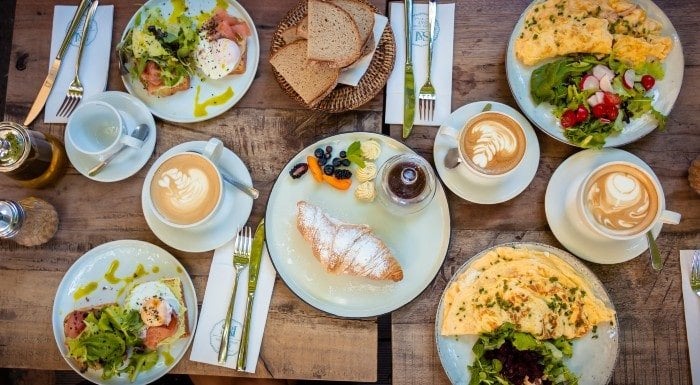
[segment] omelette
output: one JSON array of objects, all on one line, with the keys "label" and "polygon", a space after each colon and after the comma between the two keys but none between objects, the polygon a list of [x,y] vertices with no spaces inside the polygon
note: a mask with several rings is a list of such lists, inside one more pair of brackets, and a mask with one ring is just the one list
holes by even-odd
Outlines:
[{"label": "omelette", "polygon": [[614,55],[616,59],[634,66],[640,65],[649,60],[663,60],[672,49],[672,39],[660,35],[662,27],[658,21],[648,18],[645,10],[630,1],[624,0],[539,0],[525,16],[524,28],[515,42],[515,55],[524,64],[530,66],[558,56],[579,53]]},{"label": "omelette", "polygon": [[499,247],[490,251],[477,260],[448,287],[445,293],[441,331],[441,335],[473,335],[492,332],[508,321],[516,326],[516,330],[528,333],[541,340],[563,337],[571,339],[585,335],[599,323],[615,321],[615,311],[609,308],[597,297],[588,283],[580,277],[570,265],[551,253],[511,247]]}]

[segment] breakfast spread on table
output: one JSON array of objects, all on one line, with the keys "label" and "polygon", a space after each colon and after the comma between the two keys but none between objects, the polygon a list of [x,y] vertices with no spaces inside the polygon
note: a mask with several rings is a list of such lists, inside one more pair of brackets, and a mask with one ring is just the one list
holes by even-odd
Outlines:
[{"label": "breakfast spread on table", "polygon": [[[295,153],[272,184],[264,220],[254,233],[246,225],[258,194],[248,168],[255,159],[240,160],[229,140],[187,141],[162,152],[149,167],[140,192],[143,216],[156,237],[173,248],[188,252],[226,251],[216,262],[234,273],[228,310],[197,329],[196,299],[189,275],[170,254],[146,242],[137,247],[124,240],[96,247],[84,254],[64,277],[54,302],[54,333],[61,352],[72,367],[88,379],[102,384],[114,378],[151,382],[179,362],[197,332],[200,338],[190,359],[254,373],[267,312],[253,309],[256,300],[269,306],[275,270],[296,296],[323,312],[343,317],[373,317],[393,311],[415,299],[442,269],[450,239],[450,212],[442,182],[459,197],[483,204],[498,204],[526,190],[539,165],[539,142],[527,118],[559,140],[578,147],[599,149],[626,135],[634,141],[649,132],[629,134],[628,128],[642,119],[663,129],[676,96],[667,88],[676,67],[677,34],[665,16],[650,1],[606,0],[538,0],[528,6],[513,32],[506,59],[510,86],[525,115],[497,102],[475,102],[454,111],[435,134],[433,163],[392,137],[360,131],[327,136]],[[489,247],[464,263],[449,279],[437,309],[435,336],[439,357],[451,382],[475,384],[603,384],[608,380],[618,353],[617,313],[602,285],[586,267],[565,251],[541,244],[518,243]],[[80,173],[103,183],[128,178],[146,164],[155,146],[157,128],[151,114],[183,124],[213,118],[234,106],[255,79],[260,46],[254,21],[237,1],[150,0],[133,15],[116,49],[127,93],[107,92],[87,100],[77,97],[77,108],[71,109],[65,136],[69,160]],[[668,210],[660,182],[647,163],[622,150],[581,151],[555,169],[545,195],[545,211],[550,228],[562,245],[580,258],[599,263],[621,263],[653,248],[662,224],[679,224],[680,214]],[[376,8],[363,0],[302,0],[275,29],[268,66],[284,90],[312,110],[324,104],[341,103],[335,113],[360,106],[338,102],[341,92],[365,92],[370,100],[386,83],[391,67],[375,80],[377,62],[394,55],[391,27],[376,42]],[[54,138],[6,121],[0,125],[0,171],[30,188],[51,185],[60,173],[62,146]],[[430,83],[432,43],[438,30],[435,0],[430,0],[425,18],[428,49],[426,85],[413,84],[412,56],[406,57],[405,75],[404,126],[412,127],[416,105],[425,120],[439,97]],[[29,245],[16,235],[37,223],[38,214],[13,201],[0,200],[0,237]],[[363,74],[380,89],[339,84],[340,76],[364,59],[372,62]],[[403,8],[407,19],[405,55],[410,55],[415,41],[412,0]],[[46,235],[32,245],[47,242],[57,231],[56,209],[41,199],[48,216]],[[167,258],[171,275],[159,274],[159,265],[145,270],[141,262],[153,258]],[[91,270],[104,265],[107,245],[116,254],[107,272],[96,280]],[[69,29],[71,35],[83,13],[92,14],[83,0]],[[120,264],[138,264],[133,274],[115,278]],[[689,171],[690,185],[697,189],[697,159]],[[266,290],[255,298],[261,264]],[[589,360],[598,375],[592,378],[579,363]],[[239,286],[248,286],[244,304],[236,300]],[[216,291],[221,279],[210,279],[207,289]],[[544,128],[538,113],[551,118]],[[525,83],[513,82],[513,72]],[[95,173],[86,169],[101,164]]]}]

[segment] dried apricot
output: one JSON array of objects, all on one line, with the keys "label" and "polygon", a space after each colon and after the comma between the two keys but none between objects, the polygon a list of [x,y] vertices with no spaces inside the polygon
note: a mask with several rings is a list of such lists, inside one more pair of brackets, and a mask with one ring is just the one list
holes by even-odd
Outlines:
[{"label": "dried apricot", "polygon": [[307,156],[307,161],[309,168],[310,171],[314,179],[318,182],[322,182],[323,180],[323,175],[324,175],[322,170],[318,163],[317,159],[313,156]]},{"label": "dried apricot", "polygon": [[325,182],[326,182],[335,188],[341,190],[345,190],[349,189],[352,183],[351,179],[338,179],[333,176],[325,175],[321,176]]}]

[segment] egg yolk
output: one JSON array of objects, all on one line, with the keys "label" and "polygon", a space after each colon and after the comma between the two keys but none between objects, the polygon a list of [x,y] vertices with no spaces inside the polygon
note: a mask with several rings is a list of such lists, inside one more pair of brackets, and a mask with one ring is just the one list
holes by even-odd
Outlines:
[{"label": "egg yolk", "polygon": [[153,297],[145,301],[141,307],[140,314],[142,320],[146,326],[153,327],[165,325],[169,325],[171,318],[171,310],[167,302],[155,297]]}]

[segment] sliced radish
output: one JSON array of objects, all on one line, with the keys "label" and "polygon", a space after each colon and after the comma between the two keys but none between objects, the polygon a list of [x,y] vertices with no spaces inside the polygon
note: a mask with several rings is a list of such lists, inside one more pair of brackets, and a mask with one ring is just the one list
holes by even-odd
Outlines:
[{"label": "sliced radish", "polygon": [[611,77],[606,74],[600,79],[600,83],[599,85],[601,90],[605,92],[614,92],[612,85],[612,77]]},{"label": "sliced radish", "polygon": [[592,107],[594,107],[600,104],[601,102],[596,94],[592,94],[587,100],[588,104]]},{"label": "sliced radish", "polygon": [[585,75],[582,79],[581,85],[581,89],[584,90],[598,90],[600,85],[599,86],[599,81],[595,76],[591,75]]},{"label": "sliced radish", "polygon": [[629,89],[633,88],[635,81],[635,79],[636,75],[634,70],[632,69],[628,69],[624,74],[622,83],[625,87]]},{"label": "sliced radish", "polygon": [[601,65],[600,64],[595,66],[592,70],[593,76],[594,76],[600,80],[606,75],[611,79],[615,76],[614,72],[609,68],[607,66]]}]

